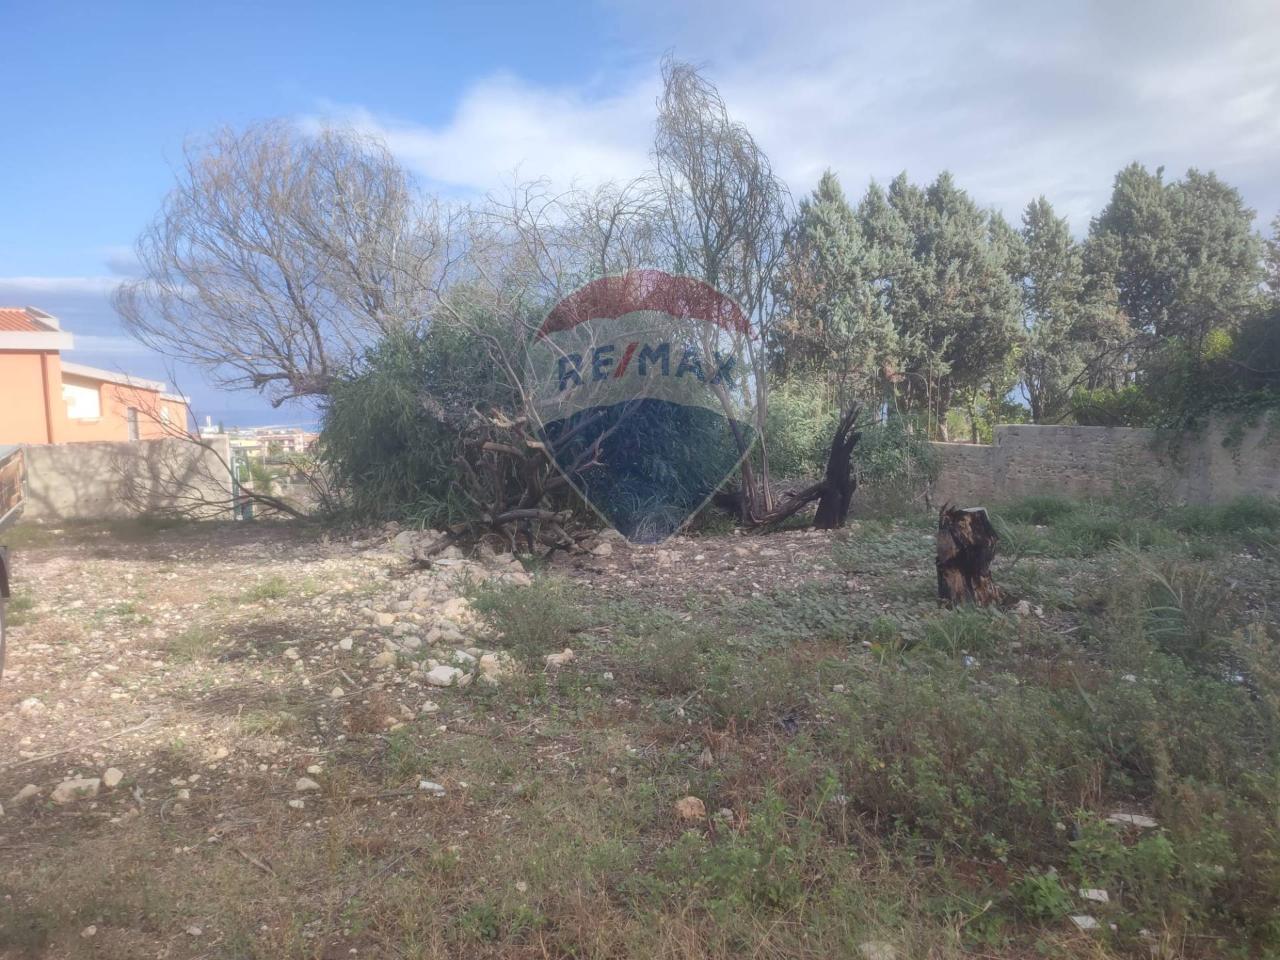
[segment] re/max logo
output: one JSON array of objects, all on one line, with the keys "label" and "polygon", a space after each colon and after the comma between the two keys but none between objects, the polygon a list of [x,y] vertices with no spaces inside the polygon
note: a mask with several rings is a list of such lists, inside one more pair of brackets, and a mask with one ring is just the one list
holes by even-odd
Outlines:
[{"label": "re/max logo", "polygon": [[[672,345],[664,341],[653,346],[634,341],[627,344],[619,357],[616,345],[612,344],[597,346],[587,354],[585,366],[583,354],[569,353],[558,357],[558,390],[562,392],[573,386],[582,386],[585,378],[593,382],[622,378],[630,368],[638,376],[672,376]],[[697,350],[692,347],[684,347],[673,375],[677,378],[692,375],[700,382],[707,383],[708,379]],[[714,385],[722,383],[733,389],[732,373],[737,359],[732,355],[723,358],[719,351],[713,351],[714,370],[709,382]]]}]

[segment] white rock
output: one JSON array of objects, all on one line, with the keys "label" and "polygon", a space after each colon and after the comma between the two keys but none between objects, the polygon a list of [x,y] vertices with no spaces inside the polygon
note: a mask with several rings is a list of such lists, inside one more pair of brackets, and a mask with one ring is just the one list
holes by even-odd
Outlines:
[{"label": "white rock", "polygon": [[394,652],[388,651],[383,651],[377,655],[372,659],[371,664],[374,668],[381,668],[393,666],[397,663],[397,656]]},{"label": "white rock", "polygon": [[45,712],[47,708],[39,698],[33,696],[25,699],[19,704],[19,713],[24,716],[33,716]]},{"label": "white rock", "polygon": [[55,788],[51,795],[51,801],[62,805],[80,799],[91,798],[97,795],[102,781],[98,778],[79,778],[64,781]]},{"label": "white rock", "polygon": [[332,699],[340,699],[345,696],[345,692],[341,686],[334,686],[329,693],[329,697]]},{"label": "white rock", "polygon": [[464,672],[458,668],[446,665],[439,665],[430,670],[426,675],[426,679],[429,684],[436,686],[446,687],[458,684],[461,678],[465,676]]},{"label": "white rock", "polygon": [[591,551],[594,556],[603,558],[611,556],[613,550],[613,546],[609,541],[604,541],[597,544]]},{"label": "white rock", "polygon": [[1092,916],[1084,915],[1073,915],[1068,918],[1078,929],[1084,932],[1095,930],[1100,926],[1099,922]]},{"label": "white rock", "polygon": [[103,785],[110,789],[112,789],[119,785],[123,778],[123,772],[117,768],[113,767],[109,767],[104,772],[102,776]]},{"label": "white rock", "polygon": [[864,960],[896,960],[896,949],[890,944],[883,941],[868,941],[859,945],[858,950]]},{"label": "white rock", "polygon": [[382,627],[392,627],[395,623],[395,614],[388,612],[378,612],[374,614],[374,620],[375,626]]},{"label": "white rock", "polygon": [[95,936],[97,932],[96,925],[89,925],[82,929],[80,936],[85,939],[89,939]]},{"label": "white rock", "polygon": [[1150,829],[1158,827],[1158,822],[1152,818],[1139,814],[1118,812],[1110,815],[1106,818],[1107,822],[1119,825],[1130,826],[1142,829]]},{"label": "white rock", "polygon": [[11,799],[10,804],[15,808],[19,807],[36,798],[40,795],[40,789],[37,785],[29,783],[19,790]]},{"label": "white rock", "polygon": [[198,926],[192,925],[187,927],[185,932],[192,937],[199,937],[203,935],[203,930]]},{"label": "white rock", "polygon": [[320,784],[314,780],[307,777],[302,777],[297,780],[295,786],[295,791],[300,792],[317,791],[321,789]]},{"label": "white rock", "polygon": [[439,711],[440,708],[438,704],[433,701],[428,700],[423,703],[420,709],[423,714],[433,714]]},{"label": "white rock", "polygon": [[1105,889],[1089,888],[1080,888],[1078,891],[1080,897],[1093,902],[1104,903],[1109,903],[1109,893]]},{"label": "white rock", "polygon": [[305,808],[305,802],[301,799],[294,798],[287,801],[287,805],[291,808],[300,810]]},{"label": "white rock", "polygon": [[1019,616],[1026,616],[1030,615],[1032,611],[1032,607],[1028,600],[1019,600],[1014,609]]},{"label": "white rock", "polygon": [[340,640],[338,645],[339,649],[345,652],[348,652],[352,650],[354,641],[351,637],[346,637]]},{"label": "white rock", "polygon": [[566,647],[561,653],[545,655],[544,659],[548,668],[557,668],[568,664],[576,659],[574,651],[570,648]]},{"label": "white rock", "polygon": [[318,764],[312,764],[306,768],[306,772],[310,775],[321,775],[324,769]]},{"label": "white rock", "polygon": [[462,649],[455,649],[450,658],[455,664],[465,667],[469,667],[477,662],[477,657]]},{"label": "white rock", "polygon": [[300,659],[300,654],[297,648],[293,647],[290,647],[285,650],[283,655],[288,659],[297,661],[296,660]]},{"label": "white rock", "polygon": [[441,796],[445,795],[445,789],[441,784],[426,780],[420,780],[418,786],[419,790],[425,791],[437,796]]}]

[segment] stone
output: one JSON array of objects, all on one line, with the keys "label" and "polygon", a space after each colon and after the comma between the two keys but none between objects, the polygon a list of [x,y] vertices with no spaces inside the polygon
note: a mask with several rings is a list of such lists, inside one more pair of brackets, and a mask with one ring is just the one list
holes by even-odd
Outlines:
[{"label": "stone", "polygon": [[382,668],[395,666],[397,660],[397,656],[394,652],[388,651],[383,651],[377,655],[372,659],[371,664],[374,668]]},{"label": "stone", "polygon": [[450,658],[453,663],[461,667],[469,667],[477,663],[477,657],[466,651],[461,649],[455,649],[451,655]]},{"label": "stone", "polygon": [[345,692],[341,686],[334,686],[329,693],[329,697],[332,699],[340,699],[345,696]]},{"label": "stone", "polygon": [[544,659],[548,668],[558,668],[574,661],[576,658],[574,651],[570,648],[566,648],[560,653],[546,655]]},{"label": "stone", "polygon": [[420,709],[421,713],[430,715],[438,712],[440,708],[438,704],[433,701],[428,700],[423,703]]},{"label": "stone", "polygon": [[1110,815],[1106,818],[1107,822],[1118,825],[1130,826],[1142,829],[1152,829],[1158,827],[1158,822],[1152,818],[1144,815],[1118,812]]},{"label": "stone", "polygon": [[346,653],[352,650],[354,642],[351,637],[346,637],[339,641],[338,648]]},{"label": "stone", "polygon": [[51,795],[51,801],[60,804],[66,804],[81,799],[91,798],[97,795],[102,781],[98,778],[79,778],[64,781],[56,786]]},{"label": "stone", "polygon": [[676,802],[674,810],[679,819],[688,821],[705,819],[706,811],[704,801],[694,796],[686,796]]},{"label": "stone", "polygon": [[317,791],[321,789],[321,785],[314,780],[308,777],[303,777],[296,780],[295,789],[298,792],[304,792]]},{"label": "stone", "polygon": [[16,808],[22,806],[38,797],[41,793],[40,789],[37,785],[29,783],[19,790],[11,799],[10,804]]},{"label": "stone", "polygon": [[468,599],[464,597],[454,597],[443,603],[439,609],[440,616],[446,619],[451,620],[459,624],[464,624],[474,619],[474,613]]},{"label": "stone", "polygon": [[287,804],[290,808],[300,810],[305,809],[305,802],[301,799],[294,798],[287,801]]},{"label": "stone", "polygon": [[378,612],[374,614],[374,622],[375,626],[382,628],[392,627],[395,623],[396,618],[394,613],[386,612]]},{"label": "stone", "polygon": [[426,780],[420,780],[418,786],[419,790],[430,793],[435,796],[444,796],[446,791],[441,784]]},{"label": "stone", "polygon": [[96,935],[97,931],[96,925],[88,925],[80,931],[80,936],[85,939],[91,939]]},{"label": "stone", "polygon": [[896,960],[896,950],[892,945],[884,941],[868,941],[859,945],[858,949],[861,956],[866,960]]},{"label": "stone", "polygon": [[1014,609],[1016,614],[1020,616],[1027,616],[1031,614],[1032,610],[1031,604],[1027,600],[1023,599],[1016,604]]},{"label": "stone", "polygon": [[479,657],[478,664],[479,674],[482,680],[490,685],[495,685],[515,674],[518,670],[518,666],[511,656],[504,653],[487,653]]},{"label": "stone", "polygon": [[1081,932],[1089,932],[1098,929],[1100,925],[1096,918],[1088,915],[1073,915],[1068,918]]},{"label": "stone", "polygon": [[293,647],[290,647],[284,650],[284,657],[291,660],[296,660],[300,659],[300,654],[297,648]]},{"label": "stone", "polygon": [[1079,888],[1078,893],[1081,898],[1092,902],[1105,903],[1109,903],[1109,893],[1105,889],[1089,888]]},{"label": "stone", "polygon": [[123,778],[123,772],[117,768],[113,767],[109,767],[104,772],[102,776],[102,782],[108,789],[112,789],[119,785]]},{"label": "stone", "polygon": [[308,775],[319,775],[323,772],[323,768],[317,764],[312,764],[305,769]]},{"label": "stone", "polygon": [[465,675],[463,671],[455,667],[444,665],[440,665],[431,669],[426,675],[426,680],[430,685],[445,687],[457,685],[463,685],[459,682]]},{"label": "stone", "polygon": [[185,932],[192,937],[199,937],[203,935],[203,930],[198,926],[192,925],[187,927]]},{"label": "stone", "polygon": [[33,696],[22,700],[19,706],[19,713],[23,716],[33,716],[41,714],[47,710],[43,702],[38,698]]},{"label": "stone", "polygon": [[608,541],[602,541],[595,546],[591,551],[594,556],[602,558],[611,556],[613,552],[613,545]]}]

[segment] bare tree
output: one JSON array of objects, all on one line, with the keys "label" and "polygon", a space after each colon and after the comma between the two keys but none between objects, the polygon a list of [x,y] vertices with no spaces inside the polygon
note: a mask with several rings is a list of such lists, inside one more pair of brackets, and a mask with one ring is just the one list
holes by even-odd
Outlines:
[{"label": "bare tree", "polygon": [[434,203],[422,204],[405,173],[380,142],[349,131],[325,130],[313,138],[274,120],[238,133],[225,129],[206,141],[189,145],[178,178],[159,215],[136,245],[143,276],[120,287],[114,302],[128,329],[146,344],[168,356],[201,365],[224,387],[258,389],[276,405],[292,398],[324,394],[334,379],[349,369],[370,342],[390,331],[425,322],[452,258],[447,221]]},{"label": "bare tree", "polygon": [[754,379],[759,477],[753,478],[749,462],[743,461],[743,517],[773,509],[764,423],[767,415],[768,387],[763,346],[768,342],[774,314],[773,277],[783,259],[791,204],[788,189],[773,172],[767,156],[744,126],[732,120],[716,87],[689,64],[667,58],[662,67],[664,90],[658,101],[659,115],[653,155],[664,201],[671,264],[675,271],[698,277],[736,300],[753,325],[750,362],[756,372]]}]

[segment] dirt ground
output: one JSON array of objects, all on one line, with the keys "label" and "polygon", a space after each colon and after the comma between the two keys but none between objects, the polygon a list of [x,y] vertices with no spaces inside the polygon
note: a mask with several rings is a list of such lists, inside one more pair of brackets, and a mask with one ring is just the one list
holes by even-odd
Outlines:
[{"label": "dirt ground", "polygon": [[[138,957],[397,955],[377,936],[344,918],[364,892],[412,860],[455,854],[472,833],[511,829],[510,799],[457,779],[480,762],[468,753],[495,739],[516,756],[487,760],[558,770],[592,793],[599,773],[581,764],[583,732],[556,718],[554,702],[519,711],[504,704],[505,690],[435,689],[411,669],[374,663],[384,637],[369,621],[372,609],[393,609],[404,589],[433,580],[379,543],[334,539],[295,527],[258,524],[153,527],[126,524],[21,529],[15,545],[15,598],[6,671],[0,690],[0,757],[1,956]],[[748,543],[740,537],[676,539],[660,547],[605,546],[550,570],[591,591],[602,601],[662,605],[700,596],[749,598],[795,582],[847,578],[826,566],[830,535],[795,532]],[[604,697],[606,681],[587,711],[613,713],[588,724],[599,737],[588,753],[614,757],[636,752],[621,729],[641,708],[624,696]],[[98,779],[90,796],[54,803],[57,785],[80,778]],[[441,784],[442,796],[418,788],[421,779]],[[591,637],[565,637],[581,651]]]}]

